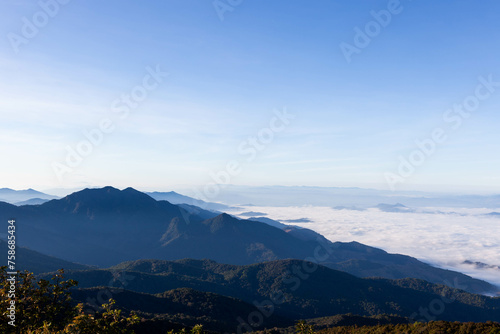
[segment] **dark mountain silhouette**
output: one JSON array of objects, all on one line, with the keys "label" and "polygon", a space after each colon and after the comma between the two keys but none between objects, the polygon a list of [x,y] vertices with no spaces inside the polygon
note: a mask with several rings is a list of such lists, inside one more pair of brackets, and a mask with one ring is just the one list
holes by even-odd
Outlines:
[{"label": "dark mountain silhouette", "polygon": [[199,207],[193,205],[183,204],[176,204],[181,208],[182,208],[188,212],[199,217],[203,219],[210,219],[215,217],[222,213],[221,212],[206,210],[203,209]]},{"label": "dark mountain silhouette", "polygon": [[[79,287],[86,288],[113,284],[113,278],[120,275],[127,277],[125,289],[142,293],[159,294],[176,289],[187,288],[234,298],[250,304],[259,305],[268,311],[273,307],[272,315],[294,320],[329,316],[348,313],[369,316],[381,314],[392,314],[404,317],[413,317],[419,320],[424,317],[418,311],[423,307],[428,307],[440,301],[445,305],[444,309],[430,314],[434,319],[452,321],[500,321],[500,299],[471,294],[464,291],[430,283],[416,279],[393,280],[381,279],[362,279],[346,273],[298,260],[281,260],[244,266],[224,265],[212,261],[186,260],[172,262],[153,260],[142,260],[124,263],[107,270],[69,271],[66,276],[80,282]],[[137,309],[147,309],[148,305],[135,305]],[[249,314],[243,313],[241,317],[246,318]]]},{"label": "dark mountain silhouette", "polygon": [[74,193],[59,200],[53,200],[41,205],[16,207],[6,204],[0,205],[0,216],[4,219],[15,217],[17,221],[17,235],[18,245],[25,246],[42,253],[76,262],[103,266],[115,264],[121,261],[151,257],[153,251],[160,246],[161,235],[167,230],[172,218],[202,220],[180,208],[165,201],[156,201],[147,195],[130,188],[121,191],[111,187],[99,189],[87,189]]},{"label": "dark mountain silhouette", "polygon": [[254,221],[265,223],[271,226],[282,229],[287,227],[287,225],[280,222],[276,220],[271,219],[266,217],[250,217],[249,220]]},{"label": "dark mountain silhouette", "polygon": [[154,258],[170,259],[193,258],[198,259],[209,258],[223,263],[238,264],[248,264],[256,262],[290,258],[299,259],[312,258],[317,251],[323,249],[329,252],[329,257],[325,259],[319,259],[321,263],[331,268],[345,271],[360,277],[382,277],[396,279],[411,277],[424,279],[434,283],[443,284],[450,284],[456,280],[469,291],[478,293],[499,291],[496,287],[483,281],[473,279],[463,274],[448,270],[436,268],[408,256],[396,254],[390,254],[382,250],[354,242],[347,243],[339,242],[332,243],[314,231],[289,226],[280,230],[269,225],[251,221],[239,220],[226,214],[222,214],[210,220],[188,225],[182,221],[173,221],[168,232],[162,238],[164,250],[169,251],[167,256],[164,252],[162,257]]},{"label": "dark mountain silhouette", "polygon": [[432,283],[449,285],[453,287],[457,285],[463,286],[464,290],[475,293],[498,293],[499,288],[480,280],[472,279],[468,276],[451,270],[447,270],[433,267],[414,258],[409,256],[397,254],[391,254],[379,249],[361,244],[356,242],[344,243],[335,242],[333,245],[337,251],[323,264],[331,268],[348,272],[354,275],[362,277],[381,277],[395,279],[400,279],[409,277],[423,279]]},{"label": "dark mountain silhouette", "polygon": [[[239,325],[237,318],[250,314],[256,310],[255,306],[251,304],[238,299],[208,292],[203,292],[188,288],[178,288],[153,295],[125,290],[110,288],[105,296],[112,296],[119,307],[129,311],[137,311],[143,316],[154,314],[155,321],[161,320],[162,322],[177,323],[182,324],[182,327],[191,327],[202,323],[205,329],[221,333],[226,332],[233,332]],[[95,298],[100,294],[101,288],[74,289],[72,296],[75,300],[84,303]],[[276,327],[287,326],[291,324],[289,319],[274,315],[266,319],[265,325],[269,327]],[[167,332],[161,327],[150,332],[157,333]],[[263,324],[255,329],[264,329]],[[141,327],[144,331],[144,327],[152,327],[147,325]]]},{"label": "dark mountain silhouette", "polygon": [[[89,269],[89,266],[66,261],[53,257],[47,256],[35,251],[22,247],[16,247],[15,261],[16,265],[16,270],[22,271],[27,270],[36,274],[44,273],[59,270],[59,269],[72,270]],[[0,240],[0,252],[3,254],[7,254],[8,248],[7,242],[3,240]],[[1,266],[7,265],[7,256],[4,257],[0,263]]]},{"label": "dark mountain silhouette", "polygon": [[[246,329],[258,330],[266,328],[285,327],[288,333],[294,333],[295,319],[286,318],[271,314],[267,317],[262,317],[262,325],[252,327],[247,323],[249,315],[260,311],[255,306],[237,299],[211,293],[203,292],[188,288],[180,288],[153,295],[113,288],[109,288],[102,301],[108,301],[107,297],[112,296],[119,307],[127,311],[135,311],[145,318],[140,325],[135,327],[136,333],[163,333],[173,328],[179,330],[186,327],[192,327],[198,324],[202,324],[205,330],[221,333],[239,332],[238,327],[242,331]],[[410,324],[410,319],[405,317],[384,315],[364,316],[349,314],[341,314],[327,317],[308,319],[307,322],[314,325],[316,330],[337,326],[374,326],[382,324]],[[72,298],[83,303],[95,299],[97,295],[102,295],[102,288],[75,289],[72,294]]]},{"label": "dark mountain silhouette", "polygon": [[153,258],[165,260],[175,260],[185,258],[203,259],[208,258],[223,263],[242,265],[281,259],[301,259],[316,260],[329,267],[348,272],[361,277],[376,276],[395,279],[410,277],[424,279],[434,283],[449,285],[456,280],[469,291],[478,293],[497,291],[492,285],[456,272],[435,268],[408,256],[389,254],[382,250],[356,243],[331,242],[312,230],[290,227],[279,229],[263,223],[246,220],[239,220],[227,214],[218,215],[192,206],[178,206],[165,201],[157,201],[145,194],[130,188],[121,191],[110,186],[100,189],[86,189],[58,200],[52,200],[42,205],[17,207],[6,203],[0,203],[0,220],[6,221],[14,216],[17,220],[17,234],[18,244],[51,256],[74,262],[100,266],[110,266],[124,261]]},{"label": "dark mountain silhouette", "polygon": [[162,245],[161,254],[163,259],[171,259],[194,258],[198,259],[207,258],[216,260],[224,263],[239,264],[246,264],[285,258],[306,258],[315,245],[313,241],[303,242],[281,230],[263,223],[241,220],[226,214],[222,214],[216,217],[198,223],[177,219],[173,220],[168,229],[161,239]]}]

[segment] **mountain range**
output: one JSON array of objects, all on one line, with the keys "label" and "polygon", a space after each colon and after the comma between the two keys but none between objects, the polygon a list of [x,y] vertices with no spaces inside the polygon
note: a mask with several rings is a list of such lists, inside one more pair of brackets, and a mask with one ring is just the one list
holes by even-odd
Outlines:
[{"label": "mountain range", "polygon": [[[374,207],[381,203],[398,203],[410,207],[438,207],[461,208],[499,208],[500,194],[478,195],[460,195],[453,193],[438,193],[418,191],[399,191],[368,189],[353,187],[324,187],[302,186],[252,186],[226,185],[220,189],[218,194],[211,196],[210,200],[224,203],[228,205],[241,205],[247,203],[257,206],[301,206],[306,205],[336,207],[354,207],[362,209]],[[192,193],[191,188],[180,191],[188,195]]]},{"label": "mountain range", "polygon": [[[94,299],[97,295],[112,297],[122,309],[139,311],[143,314],[155,314],[155,318],[191,325],[202,322],[211,330],[237,332],[238,326],[245,326],[247,330],[252,319],[261,319],[262,327],[291,326],[296,320],[324,317],[347,313],[368,316],[391,314],[411,320],[425,321],[434,320],[483,322],[488,321],[500,321],[500,299],[471,294],[464,291],[409,278],[397,280],[357,278],[347,273],[299,260],[280,260],[241,266],[221,264],[208,260],[180,260],[176,261],[140,260],[122,263],[109,269],[68,271],[65,276],[78,281],[80,289],[72,293],[75,299],[83,302]],[[50,278],[48,274],[41,278]],[[114,288],[105,289],[106,285]]]},{"label": "mountain range", "polygon": [[33,189],[21,190],[15,190],[8,188],[0,188],[0,201],[9,203],[22,205],[27,204],[39,204],[46,201],[58,198],[58,197],[50,195],[37,191]]},{"label": "mountain range", "polygon": [[209,211],[190,205],[175,205],[163,200],[158,201],[146,194],[131,188],[120,190],[110,187],[98,189],[87,189],[38,205],[16,206],[0,202],[0,219],[5,221],[13,217],[17,218],[17,233],[18,245],[27,247],[43,254],[73,262],[94,266],[107,267],[126,261],[143,259],[176,260],[185,258],[214,260],[221,263],[237,265],[247,265],[265,261],[285,259],[305,259],[318,262],[330,268],[344,271],[360,277],[382,277],[392,279],[417,278],[440,284],[463,286],[466,291],[477,293],[498,292],[497,288],[488,283],[456,272],[436,268],[408,256],[393,254],[355,242],[348,243],[332,242],[313,231],[288,225],[282,227],[251,220],[240,220],[227,214]]}]

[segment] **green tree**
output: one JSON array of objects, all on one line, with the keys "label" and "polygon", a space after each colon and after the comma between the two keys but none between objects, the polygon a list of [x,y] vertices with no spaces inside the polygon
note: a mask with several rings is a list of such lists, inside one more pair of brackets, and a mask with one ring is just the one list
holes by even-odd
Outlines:
[{"label": "green tree", "polygon": [[203,325],[197,324],[199,325],[195,325],[188,333],[188,330],[186,328],[182,328],[180,331],[176,332],[174,330],[170,330],[167,334],[189,334],[187,333],[194,334],[203,334]]},{"label": "green tree", "polygon": [[[138,316],[133,313],[128,317],[123,316],[120,310],[113,309],[115,301],[111,300],[106,304],[102,305],[103,311],[94,315],[86,314],[83,310],[85,305],[79,304],[75,307],[70,295],[70,288],[77,286],[77,282],[73,280],[63,280],[64,271],[60,270],[49,280],[37,280],[32,273],[26,271],[14,276],[8,274],[4,265],[0,270],[0,307],[2,311],[2,316],[0,320],[0,333],[45,334],[93,334],[97,333],[110,334],[128,334],[134,332],[128,328],[140,320]],[[15,327],[9,324],[9,309],[11,300],[15,300]],[[16,277],[15,290],[15,298],[10,298],[12,282],[12,277]]]},{"label": "green tree", "polygon": [[312,325],[306,323],[306,321],[302,320],[298,322],[297,322],[295,327],[296,331],[296,333],[301,334],[312,334],[314,333],[314,329]]},{"label": "green tree", "polygon": [[102,307],[104,311],[93,316],[84,312],[84,304],[78,304],[76,308],[78,315],[73,318],[71,322],[64,329],[61,333],[67,334],[80,333],[91,333],[114,334],[133,334],[134,331],[127,328],[136,323],[141,319],[133,312],[129,317],[126,317],[121,314],[121,310],[113,309],[115,302],[112,298],[107,304],[103,304]]},{"label": "green tree", "polygon": [[[37,329],[43,327],[45,323],[50,323],[51,328],[58,330],[62,329],[76,314],[75,310],[72,306],[69,289],[78,283],[73,280],[69,280],[63,281],[63,270],[58,271],[50,280],[36,280],[33,274],[27,271],[14,276],[7,274],[5,265],[0,268],[0,306],[2,313],[2,318],[0,321],[0,331],[4,333],[25,332],[29,330]],[[11,307],[10,300],[15,300],[15,328],[7,323],[12,319],[8,318],[9,313],[8,308]],[[15,290],[15,298],[9,298],[11,283],[11,279],[16,277]]]}]

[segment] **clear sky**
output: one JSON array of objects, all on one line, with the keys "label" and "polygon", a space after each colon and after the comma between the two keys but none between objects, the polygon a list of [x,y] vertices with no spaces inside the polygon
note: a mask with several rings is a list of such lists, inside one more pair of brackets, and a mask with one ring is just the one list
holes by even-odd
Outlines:
[{"label": "clear sky", "polygon": [[[232,172],[228,181],[233,184],[271,185],[356,186],[389,189],[391,184],[397,189],[464,189],[493,190],[500,188],[500,130],[500,24],[500,4],[496,1],[367,1],[171,0],[133,1],[3,0],[0,6],[0,187],[39,189],[111,185],[118,187],[165,190],[181,185],[202,185],[213,181],[210,173]],[[465,103],[471,112],[447,110]],[[276,112],[283,114],[285,110],[295,118],[276,119]],[[414,140],[433,141],[421,150]],[[93,144],[86,138],[83,131],[94,133]]]}]

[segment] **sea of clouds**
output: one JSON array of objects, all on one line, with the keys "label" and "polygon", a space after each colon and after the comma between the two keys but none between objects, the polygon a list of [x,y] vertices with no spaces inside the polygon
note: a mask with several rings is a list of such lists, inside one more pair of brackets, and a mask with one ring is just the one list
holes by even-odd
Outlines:
[{"label": "sea of clouds", "polygon": [[[253,206],[241,207],[231,214],[237,215],[250,211],[265,213],[265,217],[289,224],[287,221],[295,221],[293,225],[309,228],[323,235],[330,240],[343,242],[356,241],[386,250],[387,252],[409,255],[432,265],[461,272],[476,278],[485,280],[500,287],[500,232],[500,215],[487,215],[500,209],[464,208],[419,208],[409,212],[385,212],[377,208],[371,208],[362,210],[344,209],[335,209],[331,207],[312,206],[276,207]],[[483,264],[466,264],[465,261],[478,262]],[[240,218],[248,219],[247,215]]]}]

